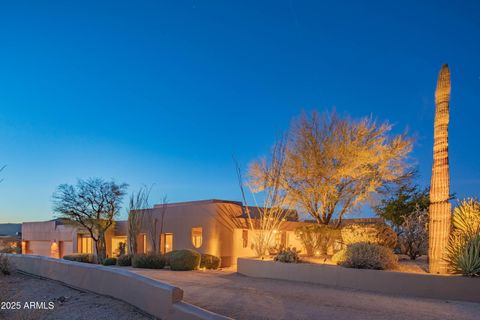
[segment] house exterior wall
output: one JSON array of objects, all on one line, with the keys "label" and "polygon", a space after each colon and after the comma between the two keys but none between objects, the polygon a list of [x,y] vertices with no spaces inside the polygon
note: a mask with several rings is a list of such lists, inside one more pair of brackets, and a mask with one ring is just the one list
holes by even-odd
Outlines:
[{"label": "house exterior wall", "polygon": [[[222,264],[226,266],[230,265],[233,261],[233,241],[234,221],[233,216],[241,214],[241,207],[233,203],[209,201],[200,201],[196,202],[192,202],[172,204],[167,205],[165,209],[160,205],[148,210],[146,215],[150,214],[156,219],[157,231],[159,237],[160,233],[173,235],[173,250],[182,249],[192,249],[202,253],[206,253],[218,256],[222,258]],[[202,228],[202,243],[197,249],[192,242],[192,228]],[[146,234],[147,240],[147,246],[146,251],[152,251],[151,239],[147,227],[151,221],[144,217],[143,225],[141,233]],[[163,217],[163,228],[162,225],[162,212],[164,212]]]},{"label": "house exterior wall", "polygon": [[73,251],[73,244],[76,237],[76,229],[72,226],[59,224],[54,220],[50,221],[38,222],[27,222],[22,224],[22,254],[29,254],[47,256],[56,258],[60,258]]},{"label": "house exterior wall", "polygon": [[[255,237],[260,232],[256,230],[249,230],[247,221],[244,217],[241,203],[228,201],[214,200],[206,200],[161,205],[157,205],[147,210],[143,216],[139,235],[137,239],[138,248],[136,253],[153,252],[150,228],[153,224],[156,228],[156,234],[157,252],[164,252],[165,241],[161,234],[173,234],[172,246],[165,251],[183,249],[192,249],[202,253],[211,254],[222,258],[222,266],[235,265],[238,257],[253,257],[257,255],[253,245]],[[42,222],[27,222],[22,225],[22,253],[41,255],[60,258],[66,254],[80,252],[80,242],[83,236],[90,237],[86,231],[69,225],[65,225],[54,220]],[[278,244],[288,247],[294,247],[304,253],[306,252],[299,238],[295,235],[295,231],[298,227],[311,224],[306,222],[290,221],[284,221],[273,237],[269,247],[274,247]],[[127,241],[128,233],[128,221],[117,221],[114,226],[106,234],[106,241],[107,257],[118,256],[118,242]],[[201,228],[201,245],[195,248],[192,238],[192,228]],[[353,223],[374,223],[382,221],[377,219],[344,220],[344,224]]]}]

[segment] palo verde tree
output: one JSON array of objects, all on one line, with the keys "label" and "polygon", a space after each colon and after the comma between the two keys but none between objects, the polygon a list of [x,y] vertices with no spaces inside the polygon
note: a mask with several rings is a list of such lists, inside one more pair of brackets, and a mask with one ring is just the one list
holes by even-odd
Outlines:
[{"label": "palo verde tree", "polygon": [[[407,158],[412,146],[412,141],[405,134],[391,135],[392,126],[388,123],[379,124],[370,118],[365,118],[355,121],[346,116],[342,117],[333,112],[321,114],[314,112],[310,117],[304,114],[293,123],[289,131],[285,154],[284,168],[280,186],[287,192],[290,201],[300,210],[309,214],[320,224],[328,224],[335,218],[337,227],[344,216],[360,206],[383,187],[390,183],[397,183],[410,174]],[[257,174],[252,170],[251,175]]]},{"label": "palo verde tree", "polygon": [[74,224],[88,232],[94,242],[98,261],[103,262],[106,257],[106,248],[105,233],[114,223],[114,219],[119,213],[123,197],[127,188],[127,184],[118,184],[113,181],[106,181],[100,178],[92,178],[85,180],[78,180],[76,185],[63,184],[59,186],[53,196],[53,209],[56,216]]}]

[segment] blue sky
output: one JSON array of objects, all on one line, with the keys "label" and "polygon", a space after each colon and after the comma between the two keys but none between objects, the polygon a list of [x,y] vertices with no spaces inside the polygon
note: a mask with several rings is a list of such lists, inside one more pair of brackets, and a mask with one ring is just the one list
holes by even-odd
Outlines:
[{"label": "blue sky", "polygon": [[143,184],[154,185],[151,200],[157,203],[166,193],[170,202],[212,198],[240,200],[232,154],[244,165],[268,151],[276,136],[288,128],[291,119],[303,111],[336,109],[356,117],[371,115],[393,123],[398,133],[406,128],[417,137],[413,155],[420,169],[419,183],[426,186],[430,179],[434,107],[433,96],[437,74],[443,62],[449,63],[452,75],[450,142],[452,189],[460,197],[479,194],[480,184],[478,119],[480,114],[480,1],[408,1],[401,4],[390,1],[367,2],[351,1],[312,2],[294,1],[79,1],[11,1],[0,4],[0,163],[8,165],[1,174],[4,180],[0,185],[0,223],[51,219],[51,195],[59,184],[94,176],[129,183],[132,191]]}]

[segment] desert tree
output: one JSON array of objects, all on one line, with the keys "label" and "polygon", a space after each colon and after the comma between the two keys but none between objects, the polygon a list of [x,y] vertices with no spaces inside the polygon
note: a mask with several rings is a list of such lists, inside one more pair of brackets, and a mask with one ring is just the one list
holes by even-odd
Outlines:
[{"label": "desert tree", "polygon": [[167,207],[167,200],[165,196],[162,200],[160,211],[160,218],[158,218],[154,210],[150,209],[145,212],[145,226],[147,237],[149,240],[151,251],[154,253],[158,253],[160,248],[159,237],[163,232],[164,217]]},{"label": "desert tree", "polygon": [[[410,166],[407,160],[412,147],[412,141],[405,134],[391,135],[392,126],[387,122],[379,124],[370,118],[365,118],[355,121],[346,116],[342,117],[335,112],[320,114],[314,112],[310,117],[304,114],[293,123],[289,131],[285,152],[284,167],[278,187],[285,191],[289,199],[300,211],[308,213],[320,224],[328,224],[336,218],[336,226],[340,225],[343,217],[363,204],[388,184],[398,183],[410,174]],[[262,164],[258,162],[251,171],[252,176],[257,175],[255,168]]]},{"label": "desert tree", "polygon": [[377,215],[385,220],[399,235],[402,231],[402,225],[406,217],[415,212],[428,210],[430,202],[429,197],[429,188],[421,188],[409,181],[398,186],[388,194],[388,196],[381,199],[378,203],[373,206],[373,209]]},{"label": "desert tree", "polygon": [[103,262],[106,257],[106,242],[105,235],[108,229],[112,227],[121,207],[122,200],[128,185],[124,183],[118,184],[113,181],[106,181],[100,178],[91,178],[84,180],[78,180],[76,185],[64,184],[59,186],[53,196],[53,210],[57,217],[65,220],[87,231],[94,242],[98,261]]},{"label": "desert tree", "polygon": [[[270,156],[263,159],[250,165],[248,178],[244,181],[241,174],[241,170],[237,164],[237,174],[244,204],[243,209],[245,213],[248,226],[254,235],[253,240],[254,248],[258,256],[262,257],[266,255],[275,238],[276,234],[281,228],[282,224],[291,212],[287,197],[287,193],[282,187],[282,179],[285,161],[285,144],[282,139],[274,145]],[[251,191],[254,205],[249,206],[247,200],[244,185]]]},{"label": "desert tree", "polygon": [[401,226],[400,225],[401,231],[398,239],[400,246],[401,252],[409,256],[411,260],[415,260],[418,257],[427,253],[428,251],[428,208],[422,207],[418,203],[414,210],[409,214],[404,216]]}]

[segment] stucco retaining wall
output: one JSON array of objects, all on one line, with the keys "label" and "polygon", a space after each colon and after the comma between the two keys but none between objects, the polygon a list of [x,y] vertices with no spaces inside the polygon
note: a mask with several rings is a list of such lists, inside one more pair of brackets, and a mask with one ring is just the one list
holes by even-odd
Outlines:
[{"label": "stucco retaining wall", "polygon": [[230,319],[225,317],[183,302],[183,289],[124,270],[111,268],[104,266],[50,258],[42,256],[24,255],[18,255],[8,254],[10,259],[18,270],[30,274],[58,281],[70,286],[108,296],[124,301],[160,319],[179,319],[186,320],[209,319]]},{"label": "stucco retaining wall", "polygon": [[480,302],[480,279],[457,276],[442,276],[406,273],[398,272],[344,268],[339,266],[310,264],[306,263],[295,264],[261,260],[238,258],[237,273],[252,277],[297,281],[362,290],[391,294],[407,295],[428,298]]}]

